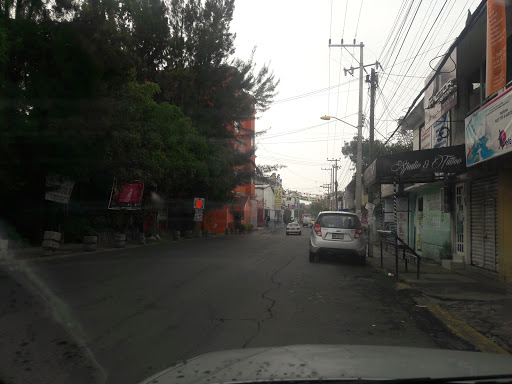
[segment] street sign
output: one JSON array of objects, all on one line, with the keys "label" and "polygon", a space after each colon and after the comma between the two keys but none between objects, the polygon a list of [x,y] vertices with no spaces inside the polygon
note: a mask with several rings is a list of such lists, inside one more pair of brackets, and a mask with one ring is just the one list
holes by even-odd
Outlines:
[{"label": "street sign", "polygon": [[197,209],[204,209],[205,207],[205,199],[203,198],[194,198],[194,208]]},{"label": "street sign", "polygon": [[201,222],[203,221],[203,209],[195,209],[194,220],[194,221]]}]

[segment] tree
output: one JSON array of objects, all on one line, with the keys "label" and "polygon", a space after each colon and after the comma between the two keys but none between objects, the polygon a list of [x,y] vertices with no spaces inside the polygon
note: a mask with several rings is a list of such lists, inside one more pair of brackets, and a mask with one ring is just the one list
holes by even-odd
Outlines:
[{"label": "tree", "polygon": [[286,225],[292,221],[291,216],[292,215],[291,210],[287,208],[284,212],[283,215],[283,220]]},{"label": "tree", "polygon": [[12,202],[3,210],[3,216],[23,233],[38,242],[46,219],[44,195],[46,177],[56,175],[76,181],[73,197],[104,209],[113,180],[144,180],[149,190],[155,190],[177,199],[199,194],[221,201],[227,200],[235,186],[245,183],[252,175],[254,153],[234,150],[231,126],[236,122],[254,118],[254,113],[268,108],[276,92],[277,81],[266,64],[258,71],[252,57],[247,62],[234,58],[234,35],[230,32],[235,0],[130,0],[119,3],[103,0],[56,0],[50,3],[38,0],[0,1],[0,124],[2,128],[0,144],[0,186],[6,200]]},{"label": "tree", "polygon": [[[412,132],[404,130],[403,128],[399,130],[394,141],[389,143],[385,147],[383,142],[375,139],[374,143],[373,157],[378,152],[380,156],[396,153],[404,152],[412,150]],[[349,158],[356,165],[357,147],[357,136],[355,136],[351,142],[345,142],[342,148],[342,152],[344,156]],[[362,142],[362,171],[363,173],[370,164],[370,161],[376,160],[374,158],[370,159],[369,157],[370,145],[369,139],[364,139]]]},{"label": "tree", "polygon": [[313,218],[317,217],[320,212],[328,210],[329,208],[328,206],[321,202],[313,202],[307,206],[306,207],[306,212],[312,215]]}]

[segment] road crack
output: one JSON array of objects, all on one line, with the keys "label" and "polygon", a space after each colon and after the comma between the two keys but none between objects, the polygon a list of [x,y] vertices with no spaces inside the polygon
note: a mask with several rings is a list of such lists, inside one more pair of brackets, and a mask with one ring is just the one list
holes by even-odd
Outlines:
[{"label": "road crack", "polygon": [[272,273],[270,277],[270,280],[273,286],[261,294],[261,298],[269,302],[266,309],[267,313],[267,317],[259,320],[253,319],[257,321],[256,322],[257,327],[255,331],[246,341],[241,348],[246,348],[250,344],[254,338],[258,336],[264,322],[270,320],[274,317],[273,310],[275,306],[277,301],[271,297],[267,296],[270,292],[281,287],[281,282],[276,279],[277,274],[284,270],[288,266],[295,260],[297,256],[291,258],[284,264]]}]

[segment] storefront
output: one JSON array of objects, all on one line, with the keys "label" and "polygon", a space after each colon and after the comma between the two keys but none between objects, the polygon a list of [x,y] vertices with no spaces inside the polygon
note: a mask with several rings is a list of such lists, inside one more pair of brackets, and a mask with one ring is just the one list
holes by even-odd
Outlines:
[{"label": "storefront", "polygon": [[[451,232],[454,204],[446,204],[453,196],[453,192],[456,188],[455,181],[456,175],[466,172],[464,145],[446,147],[400,153],[380,157],[365,171],[364,180],[366,187],[372,184],[394,184],[393,199],[382,200],[384,227],[393,230],[414,249],[425,257],[437,260],[444,258],[451,258],[453,249],[451,247]],[[390,210],[391,202],[394,209]]]}]

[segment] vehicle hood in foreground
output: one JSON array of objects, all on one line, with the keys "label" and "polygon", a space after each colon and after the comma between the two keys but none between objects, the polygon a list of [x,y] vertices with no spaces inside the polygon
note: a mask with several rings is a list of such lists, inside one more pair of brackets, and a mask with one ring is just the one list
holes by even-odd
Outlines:
[{"label": "vehicle hood in foreground", "polygon": [[202,384],[255,382],[259,381],[334,380],[349,380],[354,379],[383,380],[419,378],[443,378],[498,375],[512,375],[512,355],[487,354],[483,353],[407,347],[331,345],[297,345],[293,346],[239,349],[209,353],[180,363],[155,375],[140,383],[179,384]]}]

